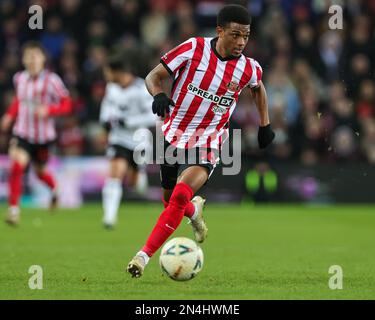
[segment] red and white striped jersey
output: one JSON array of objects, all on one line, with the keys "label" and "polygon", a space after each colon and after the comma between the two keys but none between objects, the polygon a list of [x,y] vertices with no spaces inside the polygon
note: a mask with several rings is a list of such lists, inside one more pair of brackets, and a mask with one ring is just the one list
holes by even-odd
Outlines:
[{"label": "red and white striped jersey", "polygon": [[[13,128],[13,134],[35,144],[43,144],[51,141],[56,138],[55,122],[53,116],[65,113],[70,111],[70,101],[68,91],[58,75],[48,70],[44,70],[36,77],[31,77],[28,72],[26,70],[16,73],[13,79],[16,92],[15,99],[7,112],[15,118],[15,124]],[[35,113],[37,108],[42,105],[48,106],[48,117],[44,118],[38,117]]]},{"label": "red and white striped jersey", "polygon": [[257,87],[262,77],[262,68],[256,60],[243,56],[226,58],[222,58],[215,49],[217,38],[206,38],[196,37],[188,40],[170,51],[161,58],[161,62],[169,72],[174,75],[171,97],[175,103],[165,120],[162,128],[167,141],[179,148],[208,147],[220,149],[222,144],[228,136],[228,124],[237,102],[242,89],[246,87]]}]

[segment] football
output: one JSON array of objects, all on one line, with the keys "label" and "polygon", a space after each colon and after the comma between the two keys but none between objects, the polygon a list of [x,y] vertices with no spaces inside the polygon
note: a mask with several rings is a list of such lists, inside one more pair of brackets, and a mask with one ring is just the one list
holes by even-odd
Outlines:
[{"label": "football", "polygon": [[186,281],[192,279],[202,270],[204,257],[202,249],[191,239],[183,237],[177,237],[168,241],[163,247],[161,251],[159,262],[162,272],[170,278],[177,281]]}]

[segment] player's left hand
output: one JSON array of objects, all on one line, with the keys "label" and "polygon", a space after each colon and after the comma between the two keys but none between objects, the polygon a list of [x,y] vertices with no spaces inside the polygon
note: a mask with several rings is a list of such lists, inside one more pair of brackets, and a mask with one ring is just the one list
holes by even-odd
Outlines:
[{"label": "player's left hand", "polygon": [[48,116],[49,112],[48,106],[44,105],[41,105],[36,108],[35,115],[40,118],[46,118]]},{"label": "player's left hand", "polygon": [[259,148],[262,149],[266,148],[274,139],[275,137],[275,133],[273,132],[270,124],[269,124],[265,126],[260,126],[258,132],[258,140]]}]

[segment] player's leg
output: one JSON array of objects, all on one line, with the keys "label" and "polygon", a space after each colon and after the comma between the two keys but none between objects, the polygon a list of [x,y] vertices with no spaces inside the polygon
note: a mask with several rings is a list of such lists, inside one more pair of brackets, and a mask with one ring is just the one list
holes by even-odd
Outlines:
[{"label": "player's leg", "polygon": [[148,187],[148,179],[146,170],[145,166],[131,165],[130,164],[129,169],[127,175],[130,186],[134,188],[139,195],[144,195],[147,193]]},{"label": "player's leg", "polygon": [[115,156],[110,160],[109,167],[109,175],[105,182],[102,190],[103,202],[103,208],[104,212],[103,223],[106,228],[109,229],[113,228],[117,221],[118,212],[122,197],[123,193],[123,189],[122,184],[125,176],[129,167],[129,164],[127,160],[119,156]]},{"label": "player's leg", "polygon": [[[185,209],[184,216],[188,218],[193,230],[194,235],[197,242],[203,242],[207,236],[208,229],[203,218],[203,208],[206,200],[199,196],[195,196],[187,205]],[[182,174],[189,165],[181,165],[177,167],[170,166],[166,165],[161,165],[161,182],[163,189],[163,196],[162,200],[164,205],[164,209],[168,207],[170,198],[173,192],[174,187],[178,181],[182,178]],[[204,167],[210,172],[212,172],[214,168],[214,165],[208,164]],[[198,159],[192,161],[188,163],[197,163]],[[197,156],[197,154],[193,154],[193,158]]]},{"label": "player's leg", "polygon": [[138,277],[142,275],[145,266],[153,255],[163,244],[168,238],[177,228],[183,219],[186,208],[193,196],[205,183],[209,177],[208,170],[204,167],[195,165],[187,168],[182,172],[173,191],[169,200],[169,205],[164,210],[160,216],[145,245],[142,249],[133,259],[129,264],[127,270],[134,277]]},{"label": "player's leg", "polygon": [[10,160],[11,162],[10,166],[9,179],[9,196],[8,200],[9,206],[8,212],[5,220],[8,224],[15,225],[19,224],[20,216],[19,202],[22,192],[22,179],[25,169],[28,165],[30,161],[30,157],[26,142],[24,146],[21,141],[17,138],[13,138],[10,142],[9,153]]},{"label": "player's leg", "polygon": [[[163,164],[160,167],[160,174],[162,190],[163,190],[162,201],[165,209],[168,207],[170,198],[177,182],[178,175],[178,170],[179,166],[175,165]],[[184,214],[186,217],[191,218],[196,214],[196,206],[190,202],[186,207]]]},{"label": "player's leg", "polygon": [[49,144],[39,145],[34,148],[32,156],[33,167],[36,174],[39,179],[50,189],[52,194],[49,207],[52,210],[57,207],[58,200],[57,183],[52,173],[47,169],[47,165],[49,157]]},{"label": "player's leg", "polygon": [[[199,198],[195,197],[194,197],[192,201],[190,201],[186,207],[184,214],[184,216],[190,219],[195,219],[197,216],[201,206],[203,206],[203,205],[205,201],[204,199],[202,205],[200,200],[198,204],[198,202],[195,200]],[[162,201],[165,209],[166,208],[167,208],[169,204],[169,201],[173,191],[173,189],[164,189],[163,187],[163,192]]]},{"label": "player's leg", "polygon": [[40,163],[33,163],[33,167],[36,174],[39,179],[40,180],[50,189],[52,194],[49,208],[54,210],[57,206],[58,200],[57,188],[57,184],[55,179],[52,173],[47,170],[47,168],[46,164]]},{"label": "player's leg", "polygon": [[127,171],[127,178],[129,186],[133,187],[132,188],[136,187],[136,185],[138,177],[138,170],[134,168],[133,169],[130,165]]},{"label": "player's leg", "polygon": [[[189,223],[191,224],[195,238],[197,242],[201,243],[207,238],[208,229],[204,220],[203,215],[203,208],[206,200],[199,196],[195,196],[189,203],[186,207],[185,211],[185,215],[190,219]],[[185,176],[188,172],[189,168],[183,170],[179,176],[177,181],[179,182],[186,178],[190,177]],[[206,183],[209,177],[210,173],[214,169],[210,166],[207,167],[199,167],[206,170],[208,175],[205,183]]]}]

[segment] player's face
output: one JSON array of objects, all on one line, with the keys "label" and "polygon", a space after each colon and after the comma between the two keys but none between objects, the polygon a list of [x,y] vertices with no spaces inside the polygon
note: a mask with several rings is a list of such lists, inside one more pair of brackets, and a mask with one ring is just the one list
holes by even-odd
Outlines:
[{"label": "player's face", "polygon": [[134,77],[132,74],[132,73],[124,71],[113,71],[113,80],[116,84],[117,83],[124,88],[130,85],[132,82],[134,78]]},{"label": "player's face", "polygon": [[46,58],[43,52],[38,48],[29,48],[24,51],[23,58],[23,63],[27,71],[33,76],[35,76],[39,74],[44,68],[46,60]]},{"label": "player's face", "polygon": [[225,27],[217,27],[218,35],[222,42],[224,48],[226,52],[226,56],[232,56],[237,57],[241,55],[248,41],[250,33],[250,25],[244,25],[232,22]]}]

